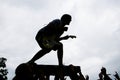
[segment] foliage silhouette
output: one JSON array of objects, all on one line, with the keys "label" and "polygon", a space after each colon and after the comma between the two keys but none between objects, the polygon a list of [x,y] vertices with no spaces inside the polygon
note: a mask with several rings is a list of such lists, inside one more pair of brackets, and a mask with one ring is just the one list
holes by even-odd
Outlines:
[{"label": "foliage silhouette", "polygon": [[8,70],[6,68],[6,64],[4,63],[8,60],[6,58],[2,57],[0,59],[0,80],[7,80],[7,78]]}]

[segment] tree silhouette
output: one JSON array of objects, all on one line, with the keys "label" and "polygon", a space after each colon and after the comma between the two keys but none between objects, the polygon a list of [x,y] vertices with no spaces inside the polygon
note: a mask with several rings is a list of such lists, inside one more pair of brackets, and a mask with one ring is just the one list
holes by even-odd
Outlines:
[{"label": "tree silhouette", "polygon": [[4,63],[8,60],[5,58],[1,57],[0,60],[0,80],[7,80],[7,76],[8,70],[6,68],[6,64]]}]

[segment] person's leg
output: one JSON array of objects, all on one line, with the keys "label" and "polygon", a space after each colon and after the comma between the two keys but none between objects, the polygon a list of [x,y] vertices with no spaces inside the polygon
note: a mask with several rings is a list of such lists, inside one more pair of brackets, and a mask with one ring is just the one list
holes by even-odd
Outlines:
[{"label": "person's leg", "polygon": [[59,65],[63,65],[63,44],[61,43],[55,47],[57,47],[57,54]]},{"label": "person's leg", "polygon": [[35,56],[28,62],[33,63],[40,58],[52,50],[47,49],[44,49],[40,50],[37,54],[36,52]]}]

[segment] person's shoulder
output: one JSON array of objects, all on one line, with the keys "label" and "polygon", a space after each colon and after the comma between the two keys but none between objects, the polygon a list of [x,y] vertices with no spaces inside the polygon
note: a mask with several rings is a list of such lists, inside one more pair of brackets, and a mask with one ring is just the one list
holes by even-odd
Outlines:
[{"label": "person's shoulder", "polygon": [[56,22],[60,22],[62,20],[58,19],[54,19],[53,22],[55,21]]},{"label": "person's shoulder", "polygon": [[60,24],[61,22],[61,20],[60,19],[56,19],[51,22],[55,24]]},{"label": "person's shoulder", "polygon": [[55,19],[49,23],[46,27],[48,28],[55,27],[61,25],[61,20],[59,19]]}]

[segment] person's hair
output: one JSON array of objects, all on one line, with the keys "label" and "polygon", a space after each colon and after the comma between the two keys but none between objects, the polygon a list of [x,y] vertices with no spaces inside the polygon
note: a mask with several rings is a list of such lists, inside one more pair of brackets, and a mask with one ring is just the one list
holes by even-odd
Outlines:
[{"label": "person's hair", "polygon": [[65,15],[62,15],[61,20],[63,21],[67,20],[71,20],[71,15],[67,14],[63,14]]}]

